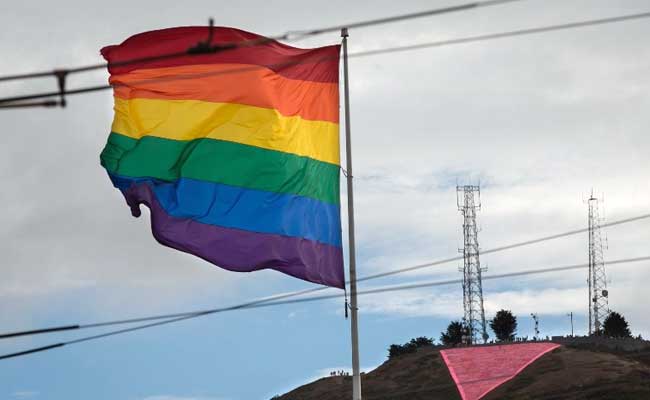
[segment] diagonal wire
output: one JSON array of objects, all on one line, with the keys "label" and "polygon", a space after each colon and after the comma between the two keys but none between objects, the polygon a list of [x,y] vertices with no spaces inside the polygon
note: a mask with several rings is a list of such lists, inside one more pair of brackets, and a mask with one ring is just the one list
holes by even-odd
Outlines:
[{"label": "diagonal wire", "polygon": [[[230,307],[215,309],[157,322],[85,337],[57,343],[0,356],[0,360],[13,358],[74,344],[90,341],[121,334],[173,323],[202,316],[238,309],[248,309],[317,301],[337,298],[341,298],[343,294],[332,294],[296,299],[281,300],[263,303],[252,304],[248,306]],[[462,283],[462,279],[449,280],[389,286],[359,291],[357,295],[365,295],[433,287]],[[589,263],[557,267],[518,271],[509,273],[482,276],[484,280],[490,280],[549,273],[588,268]],[[608,265],[623,264],[650,260],[650,256],[639,257],[615,260],[608,262]]]},{"label": "diagonal wire", "polygon": [[[422,43],[416,44],[350,53],[348,58],[357,58],[391,53],[424,49],[491,40],[553,31],[569,29],[620,22],[637,19],[650,18],[650,12],[644,12],[645,13],[631,14],[622,16],[555,25],[490,34]],[[60,91],[45,92],[36,94],[16,96],[4,98],[0,98],[0,108],[8,108],[10,107],[2,107],[2,103],[7,103],[19,101],[38,99],[56,96],[80,94],[110,89],[114,86],[108,85],[96,86],[60,92]],[[245,71],[244,67],[236,69],[203,74],[203,76],[210,76],[241,72]],[[192,75],[185,75],[177,79],[191,79]],[[175,77],[162,78],[171,81],[176,79]],[[95,66],[79,67],[79,69],[87,69]],[[102,68],[106,67],[109,64],[103,63]],[[264,68],[257,66],[252,66],[249,68]],[[293,62],[298,65],[301,62]],[[17,105],[11,108],[21,107]],[[284,64],[278,64],[279,67]],[[44,72],[38,74],[47,74]]]},{"label": "diagonal wire", "polygon": [[164,319],[176,318],[185,319],[181,317],[206,315],[217,312],[221,312],[234,310],[251,307],[256,305],[286,298],[299,296],[330,288],[329,287],[318,287],[314,288],[268,296],[233,306],[227,307],[196,311],[176,313],[163,315],[125,319],[120,320],[86,324],[80,324],[60,326],[41,329],[0,334],[0,339],[4,339],[38,334],[49,333],[80,329],[84,329],[126,324]]},{"label": "diagonal wire", "polygon": [[[586,228],[576,229],[561,233],[542,237],[530,240],[515,243],[503,246],[496,247],[485,250],[481,250],[481,255],[489,254],[526,246],[582,233],[588,232],[590,228]],[[404,268],[397,269],[381,273],[365,276],[357,279],[357,281],[365,281],[422,269],[464,259],[462,255]],[[601,228],[613,226],[650,218],[650,213],[610,222],[601,225]]]},{"label": "diagonal wire", "polygon": [[[109,321],[96,323],[68,325],[0,334],[0,339],[4,339],[32,335],[109,326],[175,318],[183,319],[188,316],[200,316],[218,312],[247,308],[274,301],[322,291],[332,288],[324,286],[316,287],[294,292],[273,295],[230,307],[218,308],[152,316]],[[482,255],[499,252],[578,234],[587,232],[589,228],[583,228],[511,244],[497,247],[482,251]],[[411,271],[445,264],[463,259],[463,255],[432,262],[393,270],[378,274],[370,275],[357,279],[357,281],[366,281]],[[619,225],[650,218],[650,213],[614,221],[600,225],[606,227]]]},{"label": "diagonal wire", "polygon": [[[490,0],[481,2],[473,2],[451,7],[439,8],[422,11],[377,19],[356,22],[347,24],[315,29],[289,31],[283,34],[263,38],[223,44],[208,47],[212,50],[220,51],[261,45],[269,42],[281,40],[288,41],[293,41],[330,32],[339,31],[344,28],[353,29],[379,25],[401,21],[450,13],[523,1],[525,0]],[[54,76],[61,71],[71,74],[112,67],[186,56],[191,53],[187,51],[183,51],[148,57],[139,58],[110,63],[105,62],[67,69],[53,70],[4,76],[0,76],[0,81],[18,80]]]},{"label": "diagonal wire", "polygon": [[349,55],[349,57],[359,57],[372,56],[381,54],[424,49],[429,48],[469,43],[485,41],[504,38],[528,35],[562,30],[586,27],[640,19],[650,18],[650,12],[643,12],[645,13],[632,14],[614,17],[583,21],[540,27],[524,29],[460,38],[436,41],[411,45],[386,48],[359,52]]},{"label": "diagonal wire", "polygon": [[300,38],[307,36],[319,35],[320,34],[339,31],[344,28],[353,29],[379,25],[414,19],[462,11],[505,4],[506,3],[512,3],[522,1],[520,0],[489,0],[491,1],[476,2],[436,9],[406,14],[371,20],[328,27],[319,29],[298,31],[291,31],[287,33],[290,35],[296,35]]},{"label": "diagonal wire", "polygon": [[43,100],[41,101],[26,102],[14,103],[7,103],[9,104],[0,103],[0,109],[21,108],[45,107],[55,107],[61,105],[60,101],[56,100]]}]

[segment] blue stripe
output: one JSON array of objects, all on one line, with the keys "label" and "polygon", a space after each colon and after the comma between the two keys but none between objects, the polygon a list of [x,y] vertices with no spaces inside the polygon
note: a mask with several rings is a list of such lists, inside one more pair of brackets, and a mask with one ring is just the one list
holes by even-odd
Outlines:
[{"label": "blue stripe", "polygon": [[158,201],[165,212],[174,217],[190,219],[207,224],[256,232],[276,234],[293,237],[298,237],[340,247],[341,243],[340,209],[338,205],[325,203],[311,198],[296,195],[268,192],[185,178],[172,182],[168,182],[150,178],[134,178],[109,174],[115,187],[124,192],[132,185],[137,183],[149,185],[153,190]]}]

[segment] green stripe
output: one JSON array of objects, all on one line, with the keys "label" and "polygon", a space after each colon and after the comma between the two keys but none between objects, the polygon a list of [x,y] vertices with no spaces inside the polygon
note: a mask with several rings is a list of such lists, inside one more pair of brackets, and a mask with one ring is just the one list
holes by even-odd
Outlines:
[{"label": "green stripe", "polygon": [[138,140],[113,132],[109,136],[107,144],[100,156],[101,164],[110,172],[118,175],[132,177],[150,177],[168,181],[174,181],[182,177],[271,192],[294,194],[309,197],[332,204],[339,204],[339,166],[305,157],[231,142],[205,138],[188,141],[182,141],[146,136]]}]

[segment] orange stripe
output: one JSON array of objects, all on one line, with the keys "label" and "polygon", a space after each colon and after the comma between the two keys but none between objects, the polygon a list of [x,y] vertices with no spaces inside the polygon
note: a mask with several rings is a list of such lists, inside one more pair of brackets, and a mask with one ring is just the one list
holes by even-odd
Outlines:
[{"label": "orange stripe", "polygon": [[212,64],[210,65],[193,65],[135,70],[125,74],[111,76],[110,83],[115,85],[115,96],[127,100],[137,98],[175,100],[198,100],[210,102],[233,103],[275,109],[285,116],[299,116],[304,119],[339,123],[339,99],[338,84],[296,80],[285,78],[264,67],[241,64]]}]

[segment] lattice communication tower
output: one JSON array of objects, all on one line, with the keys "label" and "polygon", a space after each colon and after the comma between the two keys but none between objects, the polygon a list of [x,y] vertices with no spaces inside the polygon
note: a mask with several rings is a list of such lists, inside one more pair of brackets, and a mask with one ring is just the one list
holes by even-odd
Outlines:
[{"label": "lattice communication tower", "polygon": [[468,332],[466,339],[467,344],[479,344],[482,338],[483,343],[487,342],[487,336],[482,287],[482,275],[487,269],[481,267],[479,256],[480,251],[477,237],[478,231],[476,221],[476,212],[481,208],[480,193],[480,186],[466,185],[457,187],[457,206],[463,217],[463,228],[464,248],[458,251],[464,255],[464,265],[460,270],[463,274],[463,287],[464,325]]},{"label": "lattice communication tower", "polygon": [[609,314],[607,282],[606,278],[601,231],[600,224],[601,220],[599,214],[599,200],[593,196],[593,191],[588,201],[589,253],[589,273],[588,277],[589,291],[589,335],[593,334],[598,335],[602,333],[602,325]]}]

